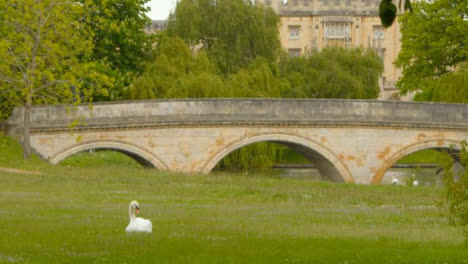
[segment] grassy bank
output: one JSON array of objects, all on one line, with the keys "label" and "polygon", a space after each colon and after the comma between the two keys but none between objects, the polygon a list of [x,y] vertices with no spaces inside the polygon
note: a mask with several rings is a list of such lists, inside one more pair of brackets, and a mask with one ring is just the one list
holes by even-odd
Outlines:
[{"label": "grassy bank", "polygon": [[398,163],[403,164],[439,164],[440,162],[440,154],[441,153],[436,150],[430,149],[425,149],[427,150],[422,150],[411,154],[405,157],[398,161]]},{"label": "grassy bank", "polygon": [[[233,174],[187,175],[158,172],[130,166],[102,166],[95,164],[91,167],[73,165],[51,166],[36,158],[27,162],[21,161],[21,153],[16,142],[4,140],[0,153],[0,165],[44,172],[44,175],[0,173],[0,263],[468,263],[468,251],[464,246],[461,231],[449,226],[443,209],[436,206],[443,198],[442,190],[436,187],[369,186],[300,181],[279,178],[274,175],[246,175]],[[153,221],[154,233],[147,235],[128,235],[123,231],[128,223],[127,206],[132,198],[140,201],[142,216]]]}]

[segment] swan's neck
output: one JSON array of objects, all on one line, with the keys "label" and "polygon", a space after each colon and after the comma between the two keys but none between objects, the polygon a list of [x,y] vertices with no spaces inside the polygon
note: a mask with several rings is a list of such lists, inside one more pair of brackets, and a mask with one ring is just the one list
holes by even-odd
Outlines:
[{"label": "swan's neck", "polygon": [[134,221],[135,219],[135,209],[134,207],[130,205],[129,208],[129,215],[130,221]]}]

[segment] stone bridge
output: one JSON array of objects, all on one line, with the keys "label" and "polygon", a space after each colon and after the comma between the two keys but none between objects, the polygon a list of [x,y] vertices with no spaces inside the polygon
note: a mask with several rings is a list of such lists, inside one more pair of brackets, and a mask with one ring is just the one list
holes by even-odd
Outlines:
[{"label": "stone bridge", "polygon": [[[43,106],[32,108],[32,118],[31,143],[35,151],[51,162],[55,164],[78,152],[93,149],[108,149],[120,151],[134,158],[141,163],[161,170],[180,171],[190,173],[209,173],[221,159],[236,149],[258,142],[274,142],[283,144],[301,153],[316,165],[321,175],[336,181],[353,182],[367,184],[380,182],[386,170],[401,158],[413,152],[429,148],[441,149],[459,146],[460,141],[468,138],[468,105],[361,100],[256,99],[188,99],[184,100],[157,100],[107,103],[98,103],[91,106]],[[16,109],[6,125],[10,134],[21,136],[23,109]]]}]

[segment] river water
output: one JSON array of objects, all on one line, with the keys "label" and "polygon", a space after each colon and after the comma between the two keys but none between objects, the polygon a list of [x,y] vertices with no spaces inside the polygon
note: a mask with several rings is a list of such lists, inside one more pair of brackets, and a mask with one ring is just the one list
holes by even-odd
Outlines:
[{"label": "river water", "polygon": [[[381,184],[391,184],[393,177],[397,178],[400,185],[405,185],[411,177],[418,181],[418,185],[431,185],[440,184],[440,180],[436,173],[438,168],[392,168],[387,171],[382,179]],[[279,177],[284,178],[296,179],[301,180],[320,181],[324,180],[320,175],[317,169],[313,168],[284,168],[280,169],[276,169],[279,173]]]}]

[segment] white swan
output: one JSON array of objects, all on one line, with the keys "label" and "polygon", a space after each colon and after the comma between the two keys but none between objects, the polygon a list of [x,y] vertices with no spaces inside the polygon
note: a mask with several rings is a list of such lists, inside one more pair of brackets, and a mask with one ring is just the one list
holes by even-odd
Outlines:
[{"label": "white swan", "polygon": [[399,180],[393,176],[392,177],[392,184],[395,185],[399,184]]},{"label": "white swan", "polygon": [[139,205],[137,201],[131,201],[129,205],[129,214],[130,222],[128,226],[126,227],[125,231],[128,232],[144,232],[151,233],[152,231],[152,224],[150,220],[144,219],[139,217],[135,217],[135,213],[139,215]]},{"label": "white swan", "polygon": [[414,186],[418,186],[419,185],[419,181],[417,179],[416,181],[415,173],[413,173],[412,176],[412,185]]}]

